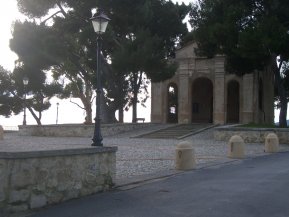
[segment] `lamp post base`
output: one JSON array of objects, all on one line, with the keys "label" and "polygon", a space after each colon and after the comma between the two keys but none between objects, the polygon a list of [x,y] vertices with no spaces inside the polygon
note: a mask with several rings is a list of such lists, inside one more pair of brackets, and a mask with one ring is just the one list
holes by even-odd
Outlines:
[{"label": "lamp post base", "polygon": [[95,119],[95,126],[94,135],[92,139],[92,142],[93,140],[92,146],[103,146],[102,139],[103,141],[103,138],[101,134],[100,121],[100,119]]},{"label": "lamp post base", "polygon": [[92,142],[91,146],[96,146],[103,147],[102,138],[101,140],[97,140],[91,139],[93,140],[93,144]]}]

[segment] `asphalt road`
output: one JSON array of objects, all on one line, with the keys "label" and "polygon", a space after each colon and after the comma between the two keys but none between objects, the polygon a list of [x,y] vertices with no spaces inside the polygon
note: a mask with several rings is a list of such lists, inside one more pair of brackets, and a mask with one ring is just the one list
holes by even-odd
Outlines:
[{"label": "asphalt road", "polygon": [[123,190],[119,189],[68,202],[42,210],[31,216],[36,217],[148,217],[181,217],[185,216],[196,217],[289,217],[289,152],[284,152],[235,162],[196,170],[183,173],[164,179],[144,184],[128,190]]}]

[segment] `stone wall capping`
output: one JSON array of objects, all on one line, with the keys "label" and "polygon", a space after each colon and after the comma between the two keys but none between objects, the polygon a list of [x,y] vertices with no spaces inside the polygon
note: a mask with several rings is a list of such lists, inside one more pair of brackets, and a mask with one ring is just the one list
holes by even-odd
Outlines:
[{"label": "stone wall capping", "polygon": [[224,141],[228,140],[231,136],[235,135],[239,135],[243,138],[246,143],[261,143],[265,142],[265,137],[270,133],[274,133],[278,136],[280,144],[289,144],[289,129],[287,128],[256,128],[238,127],[241,125],[230,125],[228,126],[221,126],[214,129],[214,139],[220,141]]},{"label": "stone wall capping", "polygon": [[[45,126],[54,127],[62,127],[60,126],[71,127],[69,126],[73,127],[78,126],[89,127],[93,127],[96,125],[92,124],[48,124],[46,125],[40,125],[42,126],[36,125],[19,125],[20,128],[31,128],[38,127],[40,128]],[[112,123],[110,124],[102,124],[102,126],[107,127],[116,126],[133,125],[141,125],[139,124],[146,125],[150,125],[153,123]]]},{"label": "stone wall capping", "polygon": [[45,150],[25,151],[18,151],[0,152],[0,159],[16,159],[35,158],[60,156],[75,155],[92,154],[106,152],[116,152],[118,148],[116,147],[86,147],[84,148],[71,148],[65,149]]},{"label": "stone wall capping", "polygon": [[241,127],[237,127],[240,125],[232,125],[228,126],[221,126],[216,128],[216,130],[229,131],[243,131],[241,130],[250,131],[271,131],[273,132],[282,131],[286,132],[287,130],[289,133],[289,129],[287,128],[255,128]]},{"label": "stone wall capping", "polygon": [[[94,125],[76,124],[61,124],[55,125],[42,125],[41,126],[35,125],[25,125],[27,126],[20,125],[18,126],[19,130],[19,135],[24,136],[38,136],[61,137],[92,137],[94,129]],[[101,126],[102,136],[108,136],[113,135],[124,132],[130,131],[135,129],[139,129],[147,127],[154,125],[154,123],[115,123],[113,124],[102,124]]]}]

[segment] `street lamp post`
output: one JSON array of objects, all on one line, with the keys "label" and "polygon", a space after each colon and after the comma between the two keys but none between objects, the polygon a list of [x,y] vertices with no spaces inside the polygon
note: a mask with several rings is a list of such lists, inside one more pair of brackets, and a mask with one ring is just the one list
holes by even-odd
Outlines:
[{"label": "street lamp post", "polygon": [[96,95],[97,93],[96,106],[96,110],[95,125],[94,134],[92,140],[93,141],[92,146],[103,146],[102,142],[103,138],[102,139],[100,124],[101,124],[100,111],[101,97],[102,91],[100,74],[101,70],[100,58],[101,52],[100,54],[102,40],[101,36],[106,30],[106,28],[110,19],[106,16],[102,10],[98,9],[97,13],[96,13],[91,19],[95,33],[96,31],[97,37],[97,69],[96,74],[97,84]]},{"label": "street lamp post", "polygon": [[26,125],[26,96],[27,92],[26,88],[28,84],[29,80],[27,76],[24,76],[23,78],[24,92],[24,110],[23,121],[23,125]]},{"label": "street lamp post", "polygon": [[56,103],[57,107],[56,120],[56,124],[58,124],[58,112],[59,106],[59,102]]}]

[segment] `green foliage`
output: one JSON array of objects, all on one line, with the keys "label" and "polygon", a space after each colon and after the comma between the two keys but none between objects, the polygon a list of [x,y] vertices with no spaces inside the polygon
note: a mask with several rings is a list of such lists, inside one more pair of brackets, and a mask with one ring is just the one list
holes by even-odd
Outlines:
[{"label": "green foliage", "polygon": [[10,47],[12,51],[16,52],[19,57],[19,61],[25,63],[25,65],[41,70],[45,69],[49,69],[51,65],[57,64],[63,55],[65,51],[63,43],[59,39],[58,34],[49,27],[41,25],[37,25],[36,23],[27,22],[21,23],[17,21],[14,25],[13,32],[13,39],[10,40]]},{"label": "green foliage", "polygon": [[21,99],[13,97],[13,93],[15,94],[17,93],[14,87],[14,83],[12,79],[11,73],[10,73],[1,66],[0,67],[0,115],[2,115],[8,117],[13,113],[17,114],[21,112],[22,110],[22,103]]},{"label": "green foliage", "polygon": [[[26,106],[31,112],[38,124],[41,124],[41,116],[43,111],[47,110],[50,106],[49,102],[50,98],[62,92],[62,87],[57,83],[52,83],[48,84],[45,80],[45,75],[37,71],[36,72],[31,69],[16,67],[12,73],[0,67],[0,81],[1,85],[0,90],[0,115],[8,117],[14,114],[19,114],[22,110],[23,112],[24,104],[26,101]],[[24,87],[23,80],[23,76],[27,76],[29,80],[27,87]],[[26,100],[24,100],[25,94],[29,96]],[[37,111],[39,115],[37,116],[34,111]]]},{"label": "green foliage", "polygon": [[133,105],[133,121],[136,117],[136,106],[138,95],[142,88],[144,91],[147,87],[144,81],[144,74],[154,82],[162,81],[172,77],[177,69],[177,64],[171,60],[174,55],[176,43],[181,41],[187,31],[186,25],[181,22],[187,14],[189,8],[184,5],[174,5],[171,1],[148,0],[150,1],[138,0],[126,0],[124,1],[98,1],[105,9],[105,11],[110,11],[109,17],[111,18],[107,35],[104,39],[106,44],[111,45],[108,51],[112,64],[112,69],[117,72],[123,74],[122,78],[128,80],[125,92],[130,93],[128,100],[129,105]]},{"label": "green foliage", "polygon": [[285,127],[281,127],[277,125],[271,124],[262,124],[252,123],[248,123],[250,124],[246,124],[238,126],[237,127],[253,128],[283,128]]},{"label": "green foliage", "polygon": [[281,77],[281,68],[284,62],[288,62],[289,54],[289,2],[286,0],[277,0],[273,1],[269,0],[201,0],[197,3],[193,4],[190,14],[191,19],[190,22],[194,29],[194,38],[197,42],[198,46],[198,54],[211,57],[217,54],[226,54],[226,65],[227,71],[241,75],[245,73],[250,73],[259,70],[270,69],[274,74],[275,80],[275,84],[280,102],[281,111],[280,112],[280,125],[286,126],[287,103],[288,91],[286,94],[284,77]]},{"label": "green foliage", "polygon": [[18,5],[19,11],[31,18],[37,17],[39,18],[47,14],[49,10],[55,6],[56,2],[57,1],[49,0],[18,0]]},{"label": "green foliage", "polygon": [[212,57],[217,53],[224,54],[228,57],[227,64],[230,71],[236,71],[240,73],[248,73],[258,69],[263,69],[270,59],[271,54],[281,55],[287,60],[289,52],[288,44],[289,42],[288,25],[289,17],[288,13],[289,5],[288,1],[282,0],[271,1],[267,0],[254,0],[250,1],[244,0],[240,1],[234,0],[225,1],[225,0],[216,1],[212,0],[203,0],[198,4],[194,4],[190,13],[191,19],[191,25],[194,27],[195,35],[199,48],[199,54]]},{"label": "green foliage", "polygon": [[[182,23],[190,8],[184,5],[175,5],[171,1],[159,0],[124,0],[120,1],[102,0],[95,1],[91,0],[17,0],[19,8],[25,15],[36,20],[35,22],[15,23],[13,38],[11,42],[11,47],[19,56],[21,64],[39,70],[52,70],[54,79],[65,78],[63,97],[73,96],[81,99],[84,104],[89,104],[93,97],[91,89],[96,83],[95,73],[96,69],[96,37],[89,19],[92,15],[91,9],[101,6],[111,19],[107,31],[103,36],[102,59],[102,83],[105,89],[106,105],[110,105],[113,116],[116,110],[129,104],[131,92],[135,94],[141,92],[140,88],[146,88],[146,84],[143,79],[144,74],[154,81],[160,81],[172,77],[177,68],[176,64],[169,59],[174,56],[175,44],[180,41],[187,32],[186,25]],[[53,13],[51,17],[46,17]]]}]

